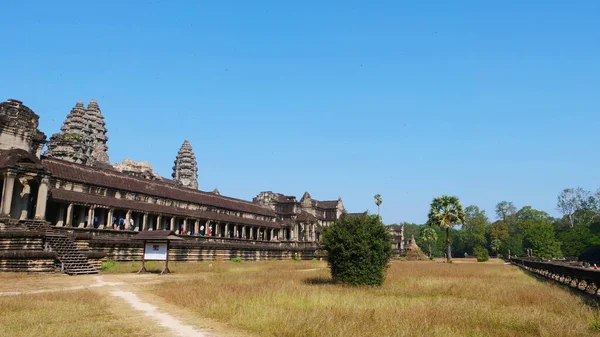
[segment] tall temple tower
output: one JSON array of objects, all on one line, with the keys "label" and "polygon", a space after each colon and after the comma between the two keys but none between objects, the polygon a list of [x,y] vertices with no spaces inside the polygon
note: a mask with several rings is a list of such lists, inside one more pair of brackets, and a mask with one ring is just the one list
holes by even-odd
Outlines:
[{"label": "tall temple tower", "polygon": [[188,140],[185,140],[178,153],[174,162],[172,177],[179,185],[195,189],[198,189],[198,173],[196,157]]},{"label": "tall temple tower", "polygon": [[87,165],[109,164],[107,140],[105,122],[102,114],[96,100],[92,99],[87,108],[84,108],[83,102],[79,101],[67,116],[61,129],[61,132],[53,135],[48,143],[48,150],[45,152],[45,156]]}]

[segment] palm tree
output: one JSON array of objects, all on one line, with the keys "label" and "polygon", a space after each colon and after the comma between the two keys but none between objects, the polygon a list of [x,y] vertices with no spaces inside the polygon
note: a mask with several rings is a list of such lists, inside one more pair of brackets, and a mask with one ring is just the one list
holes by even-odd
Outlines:
[{"label": "palm tree", "polygon": [[382,198],[380,194],[376,194],[374,197],[375,201],[376,206],[377,204],[378,210],[378,216],[380,216],[380,206],[382,203]]},{"label": "palm tree", "polygon": [[434,199],[433,199],[428,217],[428,224],[438,226],[446,230],[447,258],[448,263],[452,261],[451,254],[451,246],[450,229],[455,225],[459,223],[464,224],[465,213],[458,197],[445,195]]},{"label": "palm tree", "polygon": [[422,240],[428,243],[428,250],[429,256],[431,259],[431,242],[434,242],[438,240],[437,234],[434,228],[430,227],[424,227],[422,231]]}]

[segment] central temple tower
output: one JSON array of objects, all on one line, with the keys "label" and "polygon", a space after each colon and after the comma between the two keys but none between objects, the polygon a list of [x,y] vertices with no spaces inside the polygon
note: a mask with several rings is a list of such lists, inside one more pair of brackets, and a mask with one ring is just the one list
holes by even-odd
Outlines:
[{"label": "central temple tower", "polygon": [[185,140],[178,153],[174,162],[172,177],[179,185],[195,189],[198,189],[198,173],[196,157],[188,140]]},{"label": "central temple tower", "polygon": [[67,116],[61,129],[61,132],[53,135],[48,143],[48,149],[45,153],[45,156],[64,160],[76,163],[88,165],[109,164],[107,140],[105,122],[102,114],[96,100],[93,98],[86,109],[81,101],[76,103],[76,105]]}]

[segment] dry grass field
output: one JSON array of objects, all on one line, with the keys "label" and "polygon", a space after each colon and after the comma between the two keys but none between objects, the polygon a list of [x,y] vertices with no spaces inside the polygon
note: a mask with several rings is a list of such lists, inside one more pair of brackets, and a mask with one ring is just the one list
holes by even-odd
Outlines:
[{"label": "dry grass field", "polygon": [[[100,276],[31,275],[8,273],[0,273],[0,291],[29,291],[43,289],[53,289],[61,291],[37,294],[0,296],[0,336],[167,336],[173,334],[110,293],[115,290],[133,291],[142,299],[199,330],[209,331],[216,336],[493,336],[600,336],[600,311],[572,292],[550,282],[538,280],[517,268],[498,261],[483,263],[458,259],[454,263],[393,261],[384,284],[381,288],[349,287],[332,284],[325,263],[308,261],[222,262],[172,263],[172,275],[156,275],[163,268],[161,263],[149,264],[153,273],[136,275],[140,263],[116,264]],[[67,290],[72,286],[97,283],[99,277],[108,282],[121,282],[91,289]]]},{"label": "dry grass field", "polygon": [[469,261],[465,263],[407,262],[393,261],[385,285],[380,288],[356,288],[331,284],[329,274],[324,263],[281,261],[236,264],[230,263],[196,264],[202,273],[151,287],[151,291],[169,302],[196,312],[199,317],[209,317],[258,335],[273,336],[557,336],[593,336],[599,334],[600,318],[599,311],[587,305],[576,295],[551,283],[539,281],[513,266],[505,265],[499,261],[480,263]]},{"label": "dry grass field", "polygon": [[112,299],[88,290],[80,290],[14,296],[0,296],[0,337],[61,336],[161,336],[163,332],[160,328],[141,324],[137,321],[131,319],[127,313],[132,309],[111,303]]}]

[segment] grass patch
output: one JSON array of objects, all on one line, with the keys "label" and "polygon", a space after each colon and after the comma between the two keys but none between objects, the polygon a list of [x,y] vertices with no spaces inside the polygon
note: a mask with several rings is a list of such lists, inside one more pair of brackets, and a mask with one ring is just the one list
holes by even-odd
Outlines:
[{"label": "grass patch", "polygon": [[452,264],[408,261],[391,263],[384,286],[379,288],[365,287],[348,287],[332,284],[328,269],[314,270],[315,266],[325,267],[325,263],[285,261],[238,264],[220,264],[221,271],[201,278],[195,275],[150,287],[151,291],[169,302],[198,313],[198,317],[209,317],[260,335],[287,336],[542,336],[588,336],[597,334],[600,316],[597,310],[585,305],[579,297],[551,284],[539,282],[515,267],[492,260],[484,265],[468,261]]}]

